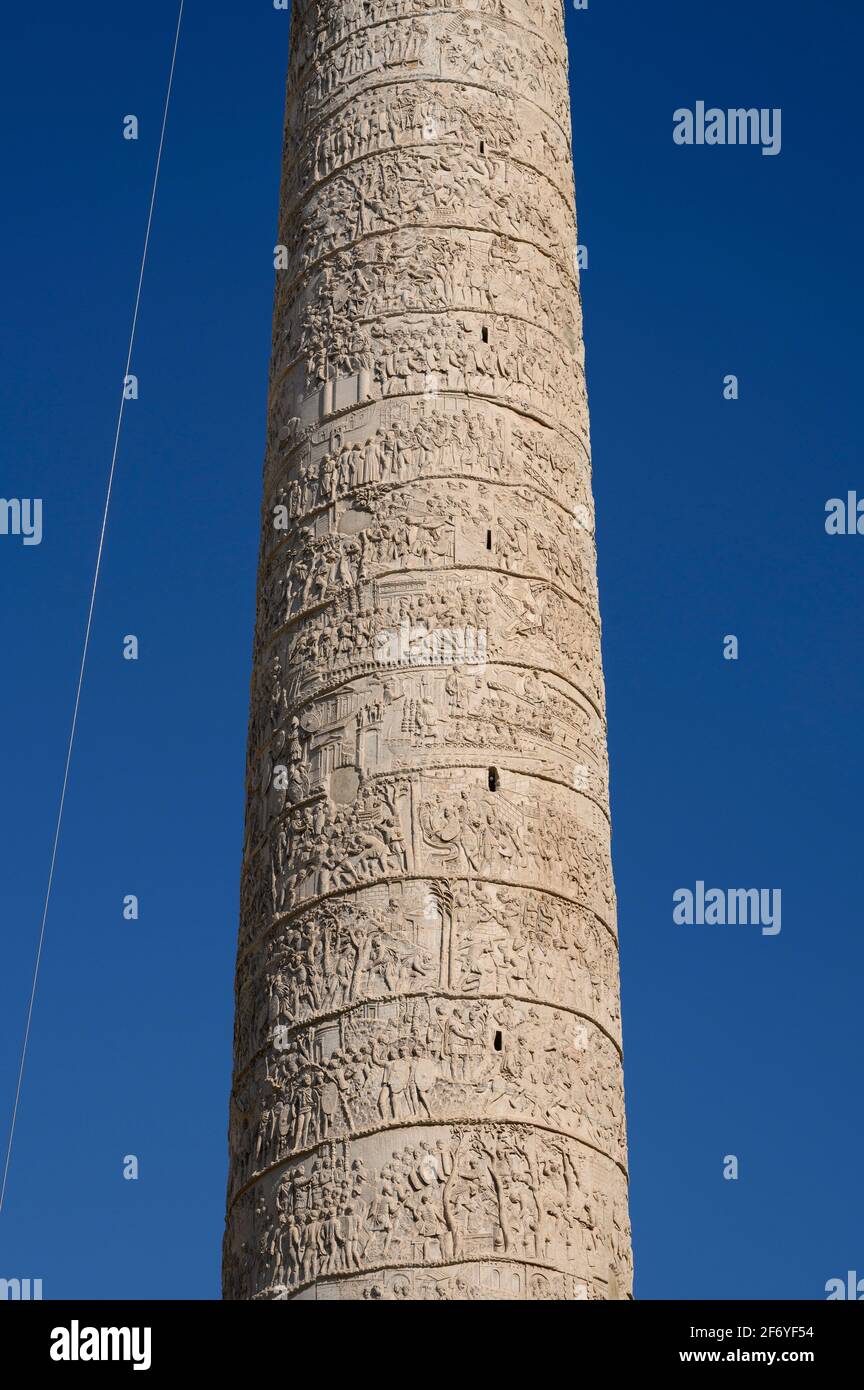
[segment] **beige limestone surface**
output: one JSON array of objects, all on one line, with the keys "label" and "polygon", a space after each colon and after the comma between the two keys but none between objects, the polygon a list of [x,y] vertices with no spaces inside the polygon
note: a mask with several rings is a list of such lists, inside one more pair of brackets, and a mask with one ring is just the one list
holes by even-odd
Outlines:
[{"label": "beige limestone surface", "polygon": [[584,1300],[628,1298],[631,1288],[615,898],[611,869],[606,738],[565,43],[560,0],[297,0],[293,11],[249,745],[223,1293],[227,1299]]}]

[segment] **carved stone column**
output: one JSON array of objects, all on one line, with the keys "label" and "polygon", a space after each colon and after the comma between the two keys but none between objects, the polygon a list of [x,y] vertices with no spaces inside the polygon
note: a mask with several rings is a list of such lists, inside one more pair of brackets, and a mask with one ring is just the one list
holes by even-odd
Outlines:
[{"label": "carved stone column", "polygon": [[631,1296],[615,903],[611,869],[604,707],[562,0],[295,0],[293,20],[249,747],[224,1293],[230,1299],[611,1299]]}]

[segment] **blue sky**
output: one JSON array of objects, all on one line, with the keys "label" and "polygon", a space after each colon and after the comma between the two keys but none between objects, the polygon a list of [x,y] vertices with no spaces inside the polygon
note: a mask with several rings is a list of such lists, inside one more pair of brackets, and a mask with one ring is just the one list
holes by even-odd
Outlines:
[{"label": "blue sky", "polygon": [[[584,285],[621,935],[637,1295],[642,1298],[823,1298],[826,1280],[864,1267],[860,1103],[862,672],[860,623],[864,537],[825,535],[825,501],[864,488],[860,443],[861,7],[850,0],[730,0],[724,6],[591,0],[587,11],[568,10],[580,238],[590,252]],[[46,1297],[218,1297],[245,746],[288,17],[263,0],[188,0],[134,364],[141,390],[126,419],[7,1206],[0,1220],[0,1277],[42,1277]],[[0,784],[0,1115],[5,1131],[26,1007],[176,15],[174,0],[131,6],[47,3],[9,11],[0,99],[6,146],[0,496],[44,498],[44,540],[37,548],[0,536],[3,774]],[[782,152],[674,145],[672,112],[697,103],[783,109]],[[782,889],[783,928],[674,926],[672,894],[696,885]],[[140,896],[140,921],[123,921],[123,896]],[[125,634],[139,636],[141,660],[122,661]],[[126,113],[142,122],[137,144],[121,138]],[[125,1154],[139,1156],[139,1181],[122,1180]],[[726,634],[740,638],[739,661],[722,659]],[[722,398],[728,373],[740,377],[740,400]],[[738,1156],[740,1179],[723,1181],[723,1159]]]}]

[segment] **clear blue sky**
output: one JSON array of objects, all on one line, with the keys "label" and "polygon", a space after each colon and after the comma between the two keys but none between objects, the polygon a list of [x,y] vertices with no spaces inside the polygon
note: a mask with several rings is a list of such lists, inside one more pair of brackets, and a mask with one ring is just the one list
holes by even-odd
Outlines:
[{"label": "clear blue sky", "polygon": [[[858,0],[731,0],[719,7],[678,0],[591,0],[588,12],[568,11],[580,234],[590,253],[584,288],[612,766],[638,1296],[823,1298],[826,1279],[864,1268],[861,1184],[862,577],[864,538],[825,535],[825,500],[864,487],[861,453],[861,60],[864,14]],[[46,1297],[218,1297],[243,781],[288,16],[264,0],[188,0],[136,355],[141,398],[128,409],[7,1208],[0,1220],[0,1277],[43,1277]],[[0,781],[0,1111],[4,1140],[41,906],[174,25],[176,1],[48,3],[7,10],[1,92],[5,155],[2,496],[44,498],[44,541],[35,548],[1,536],[3,777]],[[672,111],[696,104],[783,108],[783,148],[775,159],[748,148],[679,148],[672,141]],[[671,895],[700,879],[712,886],[782,888],[783,931],[674,926]],[[122,898],[140,895],[141,921],[123,922]],[[120,659],[125,633],[141,641],[138,664]],[[123,1155],[140,1157],[140,1181],[122,1181]],[[137,144],[120,138],[126,113],[142,121]],[[740,401],[723,401],[725,374],[740,376]],[[724,635],[739,636],[739,662],[722,660]],[[738,1155],[740,1180],[722,1180],[725,1154]]]}]

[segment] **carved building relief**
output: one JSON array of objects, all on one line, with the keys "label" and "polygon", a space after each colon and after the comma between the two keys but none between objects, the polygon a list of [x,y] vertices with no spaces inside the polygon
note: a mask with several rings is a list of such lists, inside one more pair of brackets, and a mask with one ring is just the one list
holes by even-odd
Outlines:
[{"label": "carved building relief", "polygon": [[225,1297],[246,1300],[592,1300],[631,1295],[616,905],[611,868],[608,764],[564,30],[558,0],[299,0],[293,11],[249,730],[224,1273]]}]

